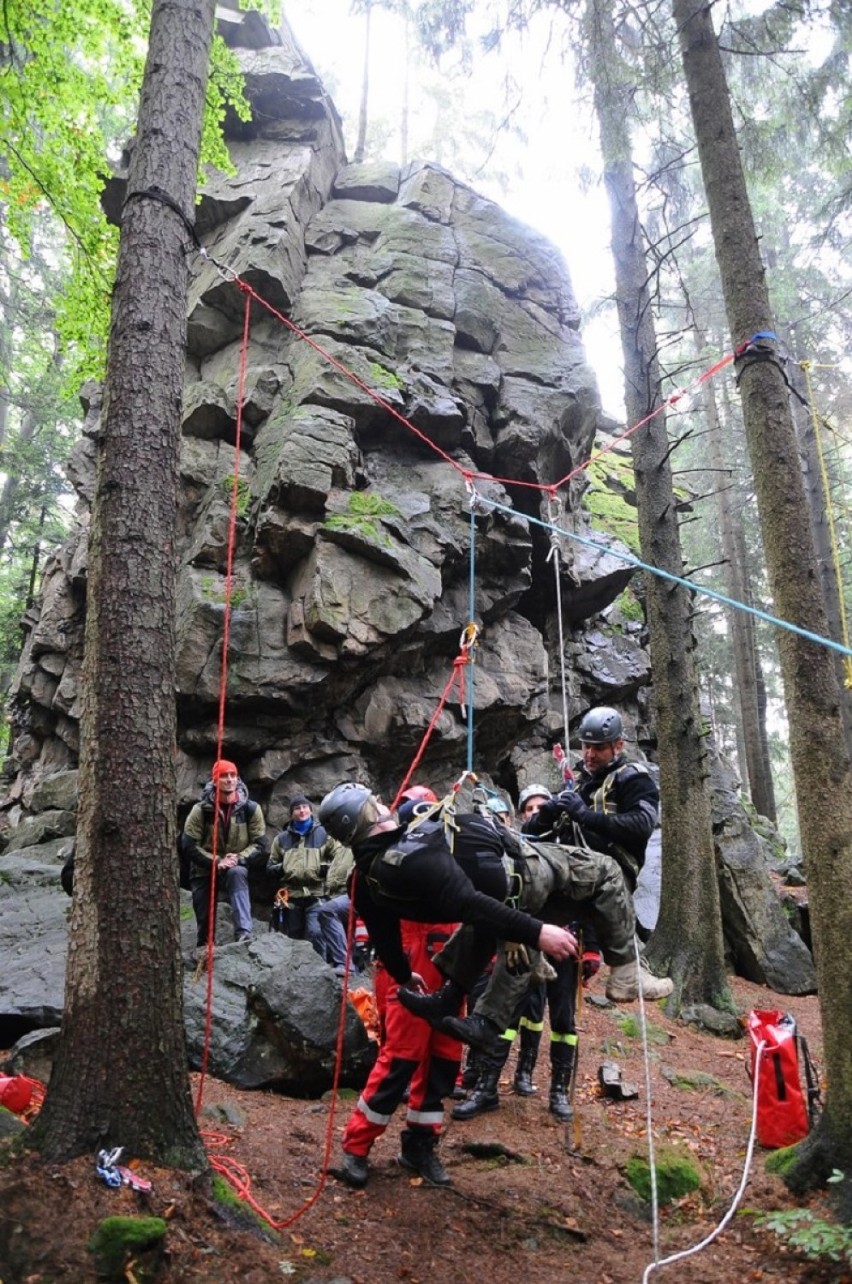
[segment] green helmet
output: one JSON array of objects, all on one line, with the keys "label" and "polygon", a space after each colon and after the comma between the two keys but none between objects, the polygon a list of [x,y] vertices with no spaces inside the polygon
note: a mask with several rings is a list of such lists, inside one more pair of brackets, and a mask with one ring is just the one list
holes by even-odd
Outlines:
[{"label": "green helmet", "polygon": [[376,800],[370,788],[359,783],[347,782],[338,785],[323,798],[318,811],[319,822],[332,837],[348,846],[364,838],[379,816]]},{"label": "green helmet", "polygon": [[601,706],[589,710],[582,719],[578,731],[579,740],[583,743],[604,745],[623,738],[623,723],[620,714],[611,707]]}]

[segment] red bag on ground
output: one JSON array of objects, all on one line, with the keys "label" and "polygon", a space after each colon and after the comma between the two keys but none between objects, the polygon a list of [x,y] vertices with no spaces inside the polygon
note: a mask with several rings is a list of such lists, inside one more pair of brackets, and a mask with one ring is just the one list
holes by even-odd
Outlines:
[{"label": "red bag on ground", "polygon": [[30,1105],[33,1095],[33,1081],[22,1075],[8,1077],[0,1074],[0,1104],[8,1110],[16,1114],[23,1114]]},{"label": "red bag on ground", "polygon": [[[765,1148],[779,1148],[791,1145],[805,1137],[811,1126],[811,1110],[819,1096],[805,1042],[798,1034],[793,1014],[772,1010],[752,1010],[746,1020],[751,1046],[751,1057],[748,1071],[753,1083],[758,1052],[761,1045],[758,1085],[757,1118],[757,1140]],[[808,1090],[807,1095],[803,1092],[799,1063],[800,1044],[804,1059]]]}]

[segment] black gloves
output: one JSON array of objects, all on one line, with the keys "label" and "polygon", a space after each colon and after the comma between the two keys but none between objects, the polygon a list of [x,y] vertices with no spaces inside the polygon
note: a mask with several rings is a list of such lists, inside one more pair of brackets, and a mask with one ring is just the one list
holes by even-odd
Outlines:
[{"label": "black gloves", "polygon": [[587,806],[576,790],[565,790],[555,798],[544,802],[538,812],[529,823],[529,831],[540,835],[557,830],[569,820],[574,822],[590,832],[606,833],[608,828],[608,819],[605,813],[595,811]]}]

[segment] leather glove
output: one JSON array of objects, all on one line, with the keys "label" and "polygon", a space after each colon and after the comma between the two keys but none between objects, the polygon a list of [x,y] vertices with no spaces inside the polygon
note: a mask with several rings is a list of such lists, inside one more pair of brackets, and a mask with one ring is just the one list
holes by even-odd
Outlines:
[{"label": "leather glove", "polygon": [[587,986],[591,979],[596,975],[600,968],[601,964],[601,956],[599,952],[588,950],[583,953],[581,966],[582,968],[582,977],[583,985]]},{"label": "leather glove", "polygon": [[511,976],[521,976],[530,972],[531,966],[529,950],[524,944],[512,942],[505,942],[504,947],[507,970]]},{"label": "leather glove", "polygon": [[559,819],[565,814],[558,801],[553,798],[544,802],[538,812],[528,823],[529,832],[541,835],[548,833],[556,827]]},{"label": "leather glove", "polygon": [[587,806],[578,793],[572,790],[567,790],[560,793],[556,802],[563,812],[574,822],[592,832],[605,830],[607,826],[607,819],[605,813],[595,811]]}]

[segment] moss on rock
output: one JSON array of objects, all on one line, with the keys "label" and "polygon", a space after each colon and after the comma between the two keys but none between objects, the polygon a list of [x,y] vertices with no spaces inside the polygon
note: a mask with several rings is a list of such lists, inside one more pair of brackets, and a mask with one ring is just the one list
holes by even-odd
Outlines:
[{"label": "moss on rock", "polygon": [[[126,1279],[126,1266],[134,1259],[134,1276],[138,1281],[153,1280],[156,1276],[168,1224],[160,1217],[111,1216],[101,1222],[90,1239],[88,1247],[94,1255],[99,1277],[109,1279]],[[139,1260],[141,1254],[145,1255],[145,1261]]]},{"label": "moss on rock", "polygon": [[[660,1205],[669,1204],[700,1187],[701,1175],[692,1155],[677,1146],[661,1147],[655,1155],[657,1198]],[[651,1202],[651,1171],[647,1155],[634,1154],[627,1161],[625,1172],[628,1182],[640,1197],[647,1202]]]}]

